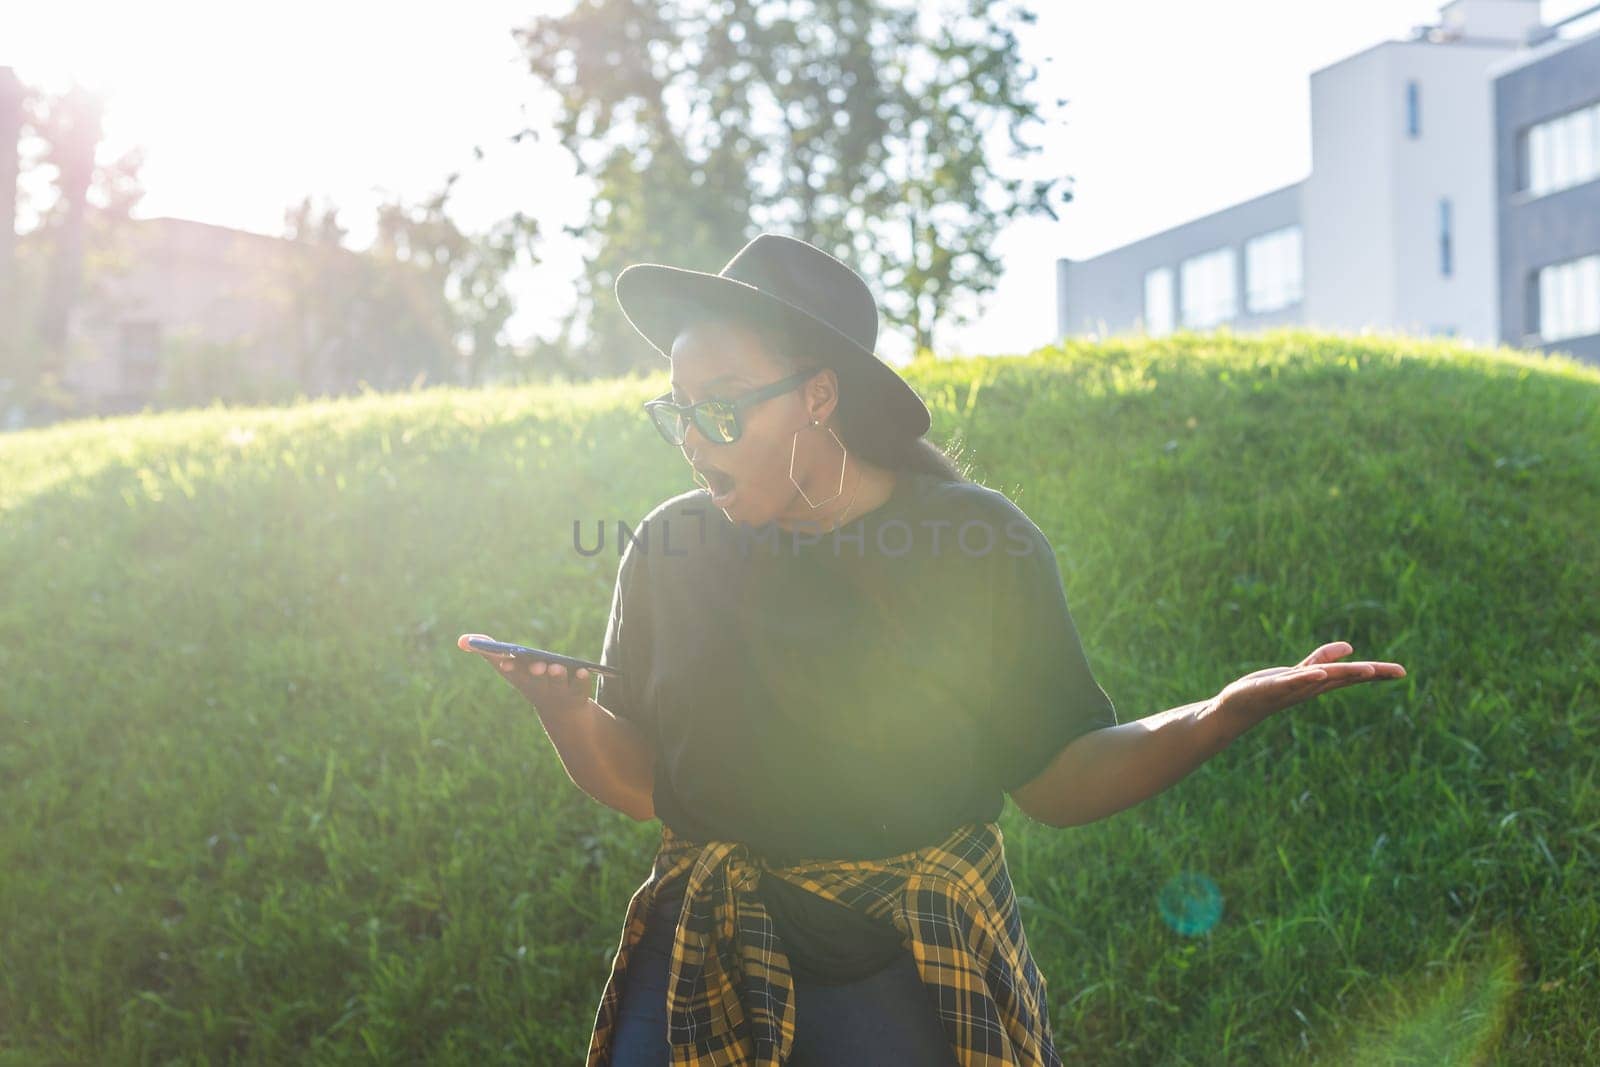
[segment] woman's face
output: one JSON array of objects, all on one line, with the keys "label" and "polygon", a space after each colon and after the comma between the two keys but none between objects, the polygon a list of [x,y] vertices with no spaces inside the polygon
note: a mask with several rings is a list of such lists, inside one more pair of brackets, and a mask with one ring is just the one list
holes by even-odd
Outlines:
[{"label": "woman's face", "polygon": [[[789,476],[791,452],[794,448],[794,477],[817,499],[813,476],[832,456],[833,486],[837,487],[839,448],[831,436],[815,431],[794,436],[814,418],[825,422],[836,406],[835,374],[824,369],[808,381],[783,394],[760,401],[739,411],[740,437],[732,443],[709,441],[692,424],[681,447],[686,459],[712,487],[714,504],[732,521],[758,526],[774,520],[802,517],[812,509],[793,505],[801,498]],[[735,323],[703,322],[686,327],[675,339],[670,357],[673,400],[685,404],[711,398],[730,400],[787,376],[792,371],[771,357],[757,335]],[[833,490],[823,487],[820,495],[825,497]],[[820,446],[817,437],[825,439],[826,449]]]}]

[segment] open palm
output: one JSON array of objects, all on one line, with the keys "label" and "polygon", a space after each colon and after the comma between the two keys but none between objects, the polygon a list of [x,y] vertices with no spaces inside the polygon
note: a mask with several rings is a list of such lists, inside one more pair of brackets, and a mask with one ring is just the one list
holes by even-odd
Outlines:
[{"label": "open palm", "polygon": [[1330,690],[1369,681],[1402,678],[1407,673],[1399,663],[1376,661],[1336,662],[1353,651],[1353,647],[1343,640],[1323,644],[1294,666],[1265,668],[1240,677],[1218,693],[1213,702],[1213,712],[1228,723],[1230,734],[1242,733],[1276,712],[1306,701]]}]

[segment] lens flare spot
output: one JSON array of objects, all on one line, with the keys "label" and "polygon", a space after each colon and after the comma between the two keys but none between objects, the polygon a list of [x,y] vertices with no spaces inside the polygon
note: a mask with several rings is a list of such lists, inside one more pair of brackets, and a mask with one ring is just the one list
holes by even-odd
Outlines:
[{"label": "lens flare spot", "polygon": [[1183,872],[1171,878],[1158,893],[1158,907],[1163,920],[1178,933],[1188,936],[1196,936],[1207,932],[1219,921],[1222,911],[1222,896],[1216,882],[1200,872]]},{"label": "lens flare spot", "polygon": [[1373,1064],[1415,1064],[1484,1065],[1493,1061],[1512,1013],[1527,970],[1524,949],[1510,926],[1493,927],[1482,946],[1454,960],[1429,960],[1407,975],[1382,979],[1380,996],[1370,997],[1379,1007],[1367,1018],[1353,1021],[1352,1030],[1323,1062],[1340,1067],[1366,1067]]}]

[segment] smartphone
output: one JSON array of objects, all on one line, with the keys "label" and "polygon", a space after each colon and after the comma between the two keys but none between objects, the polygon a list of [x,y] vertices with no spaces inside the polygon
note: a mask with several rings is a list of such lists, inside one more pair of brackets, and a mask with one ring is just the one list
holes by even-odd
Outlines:
[{"label": "smartphone", "polygon": [[536,658],[555,663],[559,663],[574,671],[580,667],[598,673],[619,677],[623,674],[618,668],[545,650],[510,643],[498,642],[482,638],[469,638],[467,643],[472,648],[483,651],[505,654],[518,659]]}]

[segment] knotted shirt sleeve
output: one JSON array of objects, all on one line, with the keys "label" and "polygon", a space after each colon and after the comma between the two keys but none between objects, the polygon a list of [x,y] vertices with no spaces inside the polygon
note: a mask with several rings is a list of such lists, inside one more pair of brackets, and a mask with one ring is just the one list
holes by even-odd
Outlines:
[{"label": "knotted shirt sleeve", "polygon": [[994,781],[1008,793],[1040,774],[1066,745],[1092,730],[1118,724],[1113,703],[1093,675],[1067,602],[1055,553],[1044,533],[1014,504],[1007,499],[1002,507],[992,579],[992,695],[986,753]]}]

